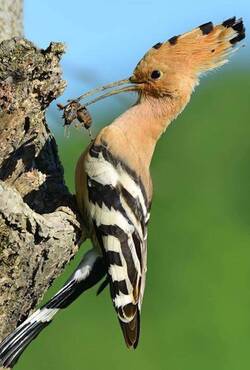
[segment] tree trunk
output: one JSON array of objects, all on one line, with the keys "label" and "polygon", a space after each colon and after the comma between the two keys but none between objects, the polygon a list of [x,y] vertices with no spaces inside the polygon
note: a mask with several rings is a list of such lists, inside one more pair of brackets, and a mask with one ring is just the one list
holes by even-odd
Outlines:
[{"label": "tree trunk", "polygon": [[0,0],[0,42],[9,39],[13,37],[19,37],[23,36],[23,0]]},{"label": "tree trunk", "polygon": [[[63,171],[58,155],[56,143],[46,123],[45,111],[49,104],[63,92],[66,84],[62,79],[59,62],[65,48],[62,43],[51,43],[46,50],[36,48],[31,42],[21,38],[13,38],[0,43],[0,136],[1,140],[0,153],[0,323],[0,341],[14,329],[20,322],[26,318],[53,281],[61,272],[68,261],[75,255],[81,242],[85,236],[81,233],[80,219],[76,206],[74,196],[70,194],[64,182]],[[21,1],[0,1],[0,16],[6,23],[14,13],[9,4],[17,4],[19,16],[21,12]],[[0,35],[4,38],[20,34],[22,28],[18,21],[13,23],[13,28],[5,31]],[[8,15],[3,15],[3,3],[7,3]]]}]

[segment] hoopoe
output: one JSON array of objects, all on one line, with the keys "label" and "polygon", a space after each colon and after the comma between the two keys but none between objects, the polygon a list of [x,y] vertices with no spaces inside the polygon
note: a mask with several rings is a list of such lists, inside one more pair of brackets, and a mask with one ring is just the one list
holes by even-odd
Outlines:
[{"label": "hoopoe", "polygon": [[173,37],[163,43],[158,43],[151,48],[138,63],[131,77],[93,90],[81,96],[86,97],[115,86],[126,86],[111,91],[86,104],[87,105],[108,96],[127,91],[136,91],[138,95],[137,103],[101,131],[81,156],[77,163],[75,180],[77,202],[83,218],[86,222],[93,248],[87,252],[74,273],[60,291],[46,304],[29,317],[0,344],[0,362],[3,367],[12,367],[28,344],[36,337],[41,330],[49,324],[56,313],[70,304],[83,292],[105,278],[99,289],[98,293],[109,284],[112,301],[118,317],[126,344],[130,348],[136,348],[139,340],[140,324],[140,314],[144,292],[147,266],[147,230],[152,194],[152,183],[150,175],[150,165],[157,141],[169,125],[185,107],[202,73],[227,63],[227,56],[239,41],[245,38],[245,31],[242,20],[233,17],[216,26],[209,22],[183,35]]}]

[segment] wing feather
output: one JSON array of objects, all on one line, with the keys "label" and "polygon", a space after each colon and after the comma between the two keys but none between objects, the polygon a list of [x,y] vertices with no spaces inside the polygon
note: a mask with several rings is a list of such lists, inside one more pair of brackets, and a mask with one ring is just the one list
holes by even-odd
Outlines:
[{"label": "wing feather", "polygon": [[96,235],[104,255],[109,276],[111,297],[118,316],[125,340],[128,347],[136,347],[139,338],[140,324],[139,318],[145,283],[146,267],[146,226],[148,218],[148,200],[145,195],[145,191],[139,178],[120,160],[112,155],[104,145],[96,145],[92,144],[85,165],[86,166],[89,207]]}]

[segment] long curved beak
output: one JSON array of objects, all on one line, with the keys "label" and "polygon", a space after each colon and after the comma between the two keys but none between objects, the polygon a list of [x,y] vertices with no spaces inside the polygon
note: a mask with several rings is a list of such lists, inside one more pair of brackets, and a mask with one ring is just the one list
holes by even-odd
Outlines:
[{"label": "long curved beak", "polygon": [[[138,83],[135,82],[133,76],[131,76],[131,77],[101,86],[91,90],[83,94],[74,100],[74,101],[79,102],[84,99],[88,97],[90,97],[100,92],[107,90],[112,89],[112,90],[99,96],[94,99],[91,100],[84,103],[84,107],[92,104],[107,97],[118,94],[124,92],[138,91],[139,89]],[[115,88],[117,87],[122,86],[125,85],[124,87],[117,89]]]}]

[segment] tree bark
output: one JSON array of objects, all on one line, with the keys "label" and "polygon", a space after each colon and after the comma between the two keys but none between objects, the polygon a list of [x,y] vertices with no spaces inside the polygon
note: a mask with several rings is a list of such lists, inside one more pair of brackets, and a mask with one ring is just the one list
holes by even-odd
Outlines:
[{"label": "tree bark", "polygon": [[22,0],[0,0],[0,137],[1,141],[0,150],[0,324],[0,342],[22,321],[26,318],[53,281],[61,272],[66,264],[76,253],[81,242],[85,238],[74,198],[69,192],[64,182],[63,170],[58,156],[56,142],[46,123],[45,111],[51,101],[57,98],[64,90],[66,83],[62,80],[59,62],[64,50],[63,44],[52,42],[46,50],[40,50],[27,40],[19,38],[23,35],[22,8]]},{"label": "tree bark", "polygon": [[13,37],[19,37],[23,36],[23,0],[0,0],[0,42],[9,39]]},{"label": "tree bark", "polygon": [[65,48],[62,43],[51,43],[46,50],[36,48],[32,43],[24,39],[14,38],[1,42],[0,47],[0,136],[1,140],[0,151],[0,323],[0,341],[14,329],[21,321],[25,319],[54,280],[61,272],[68,261],[75,255],[81,242],[85,237],[81,231],[80,219],[75,202],[74,196],[70,194],[64,182],[63,170],[58,156],[56,142],[46,123],[45,112],[47,106],[63,92],[66,84],[62,79],[59,62]]}]

